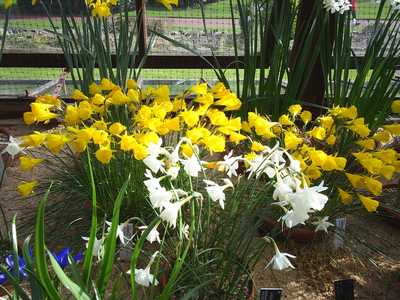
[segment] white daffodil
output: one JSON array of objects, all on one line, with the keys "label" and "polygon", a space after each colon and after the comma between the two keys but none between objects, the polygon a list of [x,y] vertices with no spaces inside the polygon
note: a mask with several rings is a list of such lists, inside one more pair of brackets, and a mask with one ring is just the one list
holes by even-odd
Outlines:
[{"label": "white daffodil", "polygon": [[292,209],[287,211],[285,215],[280,218],[279,221],[283,221],[288,228],[292,228],[300,224],[305,224],[305,221],[309,219],[308,211],[296,209]]},{"label": "white daffodil", "polygon": [[272,266],[272,269],[278,270],[280,271],[289,268],[295,269],[294,267],[288,258],[296,258],[296,257],[290,254],[286,253],[281,253],[277,248],[276,253],[266,267],[267,268],[271,266]]},{"label": "white daffodil", "polygon": [[214,182],[210,180],[203,180],[207,185],[206,190],[208,194],[212,201],[217,202],[218,202],[222,209],[224,209],[224,207],[225,195],[224,190],[228,188],[233,188],[233,186],[232,182],[228,179],[224,179],[224,183],[226,184],[221,186]]},{"label": "white daffodil", "polygon": [[162,146],[162,140],[160,137],[157,143],[157,144],[156,144],[152,142],[150,143],[147,149],[149,153],[149,154],[143,161],[148,168],[155,174],[159,172],[157,171],[163,170],[164,162],[158,158],[162,154],[166,155],[169,154]]},{"label": "white daffodil", "polygon": [[189,239],[189,225],[187,224],[185,224],[183,228],[183,234],[186,239]]},{"label": "white daffodil", "polygon": [[328,221],[329,217],[327,216],[324,217],[318,221],[311,223],[316,226],[315,231],[315,232],[320,231],[326,231],[324,232],[328,233],[328,228],[335,225],[329,222]]},{"label": "white daffodil", "polygon": [[153,208],[160,208],[164,207],[171,201],[173,197],[173,193],[171,191],[167,191],[164,187],[162,187],[159,189],[150,191],[149,196],[150,201]]},{"label": "white daffodil", "polygon": [[[145,269],[135,269],[135,281],[136,283],[145,287],[148,287],[153,284],[157,286],[159,282],[156,280],[154,275],[150,273],[150,269],[153,263],[155,258],[158,254],[160,252],[156,251],[152,256],[148,264]],[[132,273],[128,269],[127,274],[128,274]]]},{"label": "white daffodil", "polygon": [[273,178],[275,175],[275,170],[272,166],[271,162],[267,158],[262,155],[257,155],[253,160],[249,161],[248,162],[250,166],[247,171],[250,173],[249,178],[254,174],[255,174],[257,179],[258,178],[264,173],[270,178]]},{"label": "white daffodil", "polygon": [[19,140],[11,136],[9,138],[9,142],[4,142],[0,143],[6,145],[6,146],[2,151],[0,154],[8,153],[11,157],[12,159],[16,158],[14,157],[20,153],[24,153],[23,149],[20,146]]},{"label": "white daffodil", "polygon": [[[151,243],[156,242],[160,243],[160,238],[159,233],[157,229],[157,227],[154,227],[149,233],[146,238],[147,241]],[[147,229],[148,226],[140,226],[139,229],[143,231]]]},{"label": "white daffodil", "polygon": [[160,186],[160,180],[163,178],[155,178],[149,169],[147,169],[145,173],[145,177],[149,179],[145,179],[144,183],[149,192],[157,190],[162,188],[161,184]]},{"label": "white daffodil", "polygon": [[[126,243],[126,241],[128,241],[133,237],[126,237],[124,231],[124,230],[128,224],[127,223],[123,223],[117,226],[117,230],[116,234],[119,239],[124,246]],[[108,221],[105,222],[108,227],[107,230],[108,234],[111,231],[112,223]]]},{"label": "white daffodil", "polygon": [[[105,239],[103,236],[101,239],[97,239],[97,237],[96,236],[94,242],[93,246],[93,250],[92,255],[96,257],[99,261],[103,258],[104,252],[104,243]],[[88,245],[89,237],[82,237],[83,240],[86,241],[85,247],[88,248]]]},{"label": "white daffodil", "polygon": [[279,174],[277,176],[277,182],[275,185],[275,189],[273,193],[273,198],[274,200],[278,200],[286,205],[287,205],[287,203],[289,195],[293,193],[293,189],[286,183],[282,180]]},{"label": "white daffodil", "polygon": [[184,170],[187,174],[188,175],[192,177],[198,177],[199,172],[201,172],[203,168],[202,169],[201,163],[197,157],[197,156],[193,154],[191,157],[185,160],[181,160],[182,163],[184,167]]},{"label": "white daffodil", "polygon": [[323,4],[325,9],[332,14],[333,14],[337,13],[342,14],[347,11],[351,9],[352,5],[349,0],[323,0]]},{"label": "white daffodil", "polygon": [[227,175],[228,177],[237,176],[237,170],[239,166],[239,162],[242,158],[239,156],[237,156],[233,157],[233,151],[230,151],[229,154],[224,156],[224,160],[217,163],[217,166],[219,170],[223,170]]},{"label": "white daffodil", "polygon": [[161,213],[160,218],[168,223],[171,227],[175,228],[176,227],[176,223],[178,216],[180,210],[183,205],[191,199],[191,197],[189,197],[184,200],[172,203],[170,202],[164,204],[164,208]]},{"label": "white daffodil", "polygon": [[180,167],[178,166],[172,166],[166,170],[166,174],[171,177],[171,180],[175,180],[178,176],[180,171]]},{"label": "white daffodil", "polygon": [[327,190],[327,189],[328,188],[323,186],[323,181],[319,186],[301,188],[299,189],[293,194],[291,196],[293,200],[291,201],[295,202],[296,200],[300,200],[299,202],[305,203],[303,204],[305,205],[309,205],[309,207],[315,210],[320,211],[323,209],[328,200],[328,197],[320,192]]},{"label": "white daffodil", "polygon": [[143,158],[143,163],[155,174],[159,173],[157,172],[163,169],[164,163],[162,160],[158,159],[158,157],[157,156],[149,155],[144,159]]}]

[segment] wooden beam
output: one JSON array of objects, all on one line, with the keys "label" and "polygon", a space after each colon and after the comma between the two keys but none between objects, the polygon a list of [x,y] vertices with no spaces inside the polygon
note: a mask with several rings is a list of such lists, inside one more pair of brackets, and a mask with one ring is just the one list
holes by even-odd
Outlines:
[{"label": "wooden beam", "polygon": [[[59,53],[4,53],[2,61],[0,63],[0,67],[5,68],[64,68],[68,65],[63,54]],[[210,65],[201,58],[196,56],[186,55],[177,56],[171,55],[150,55],[147,58],[143,68],[148,69],[211,69]],[[226,68],[235,68],[236,66],[243,67],[243,64],[235,63],[236,61],[234,56],[204,56],[204,58],[215,65],[218,65],[214,62],[217,60],[221,67]],[[364,57],[353,57],[351,60],[351,67],[354,68],[357,66],[356,62],[360,63]],[[396,69],[400,69],[400,58],[397,58]],[[112,61],[115,67],[115,55],[112,55]],[[239,61],[243,61],[243,57],[238,57]],[[138,67],[139,63],[136,59],[136,67]],[[373,68],[374,64],[370,67]]]}]

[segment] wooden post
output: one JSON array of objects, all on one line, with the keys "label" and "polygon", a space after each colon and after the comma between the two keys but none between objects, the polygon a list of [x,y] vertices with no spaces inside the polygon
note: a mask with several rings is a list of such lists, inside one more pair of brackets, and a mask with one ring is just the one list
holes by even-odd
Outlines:
[{"label": "wooden post", "polygon": [[145,54],[147,46],[147,30],[146,9],[146,3],[145,5],[146,0],[136,0],[136,13],[138,25],[137,26],[139,32],[138,33],[139,53],[139,57],[143,57]]},{"label": "wooden post", "polygon": [[[315,62],[312,67],[310,72],[310,76],[307,82],[304,83],[305,85],[303,92],[298,95],[298,98],[303,101],[318,105],[324,105],[325,87],[324,75],[320,55],[318,55]],[[309,19],[313,17],[311,14],[316,0],[301,0],[297,23],[291,60],[291,65],[294,66],[297,62],[301,47],[303,47],[303,42],[301,38],[304,34],[304,30],[307,30],[306,25]],[[334,32],[332,31],[334,23],[334,19],[332,18],[331,26],[329,35],[331,36],[325,41],[329,41],[332,47],[334,38]],[[312,107],[307,108],[312,111],[315,116],[320,114],[322,110]],[[320,38],[318,35],[314,38],[317,40]],[[327,48],[330,45],[326,45]]]}]

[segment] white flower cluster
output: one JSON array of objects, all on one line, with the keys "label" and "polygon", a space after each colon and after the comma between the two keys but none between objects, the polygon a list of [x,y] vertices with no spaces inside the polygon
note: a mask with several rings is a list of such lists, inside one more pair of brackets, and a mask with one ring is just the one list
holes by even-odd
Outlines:
[{"label": "white flower cluster", "polygon": [[390,3],[393,9],[396,10],[400,10],[400,0],[390,0]]},{"label": "white flower cluster", "polygon": [[351,9],[352,6],[349,0],[323,0],[323,2],[324,8],[332,14],[333,14],[337,13],[342,14],[347,11]]},{"label": "white flower cluster", "polygon": [[[280,219],[285,223],[286,227],[291,228],[299,224],[304,224],[309,218],[310,213],[317,211],[321,211],[324,207],[328,200],[327,196],[321,193],[327,189],[322,183],[318,186],[312,187],[308,187],[305,181],[301,182],[301,173],[300,162],[292,158],[293,157],[277,144],[274,148],[267,148],[259,155],[249,162],[250,166],[249,170],[251,177],[254,173],[256,177],[266,174],[271,179],[275,179],[275,189],[272,198],[278,202],[273,203],[280,206],[287,213]],[[321,230],[324,228],[320,226]]]}]

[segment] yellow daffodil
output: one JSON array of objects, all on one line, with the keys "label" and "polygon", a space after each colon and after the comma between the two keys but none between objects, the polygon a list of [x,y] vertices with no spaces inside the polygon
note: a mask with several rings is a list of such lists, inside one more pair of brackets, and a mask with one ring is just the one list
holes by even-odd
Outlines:
[{"label": "yellow daffodil", "polygon": [[319,118],[320,126],[324,128],[326,131],[330,132],[334,123],[334,119],[330,116],[324,116]]},{"label": "yellow daffodil", "polygon": [[142,160],[146,158],[149,154],[149,153],[146,146],[142,145],[143,144],[136,143],[135,145],[134,143],[133,150],[134,156],[136,160]]},{"label": "yellow daffodil", "polygon": [[332,135],[330,135],[326,140],[327,144],[330,145],[334,145],[336,142],[336,136]]},{"label": "yellow daffodil", "polygon": [[388,131],[393,135],[398,136],[400,135],[400,124],[394,124],[390,125],[384,125],[383,128]]},{"label": "yellow daffodil", "polygon": [[373,151],[373,156],[376,157],[384,162],[388,164],[392,164],[397,158],[399,156],[395,149],[384,149],[374,152]]},{"label": "yellow daffodil", "polygon": [[195,144],[197,143],[204,138],[210,136],[211,134],[211,133],[208,129],[201,127],[196,127],[186,131],[186,137],[190,139],[193,144]]},{"label": "yellow daffodil", "polygon": [[302,109],[301,105],[297,104],[295,105],[293,105],[289,106],[288,110],[291,115],[295,117],[296,115],[301,114],[299,113],[303,110]]},{"label": "yellow daffodil", "polygon": [[186,143],[183,143],[181,146],[181,152],[188,158],[192,157],[193,153],[193,147]]},{"label": "yellow daffodil", "polygon": [[109,138],[109,136],[107,132],[103,130],[95,130],[92,135],[93,143],[99,145],[106,145],[110,143]]},{"label": "yellow daffodil", "polygon": [[93,95],[100,94],[102,90],[101,90],[100,86],[93,82],[89,86],[89,91],[90,95]]},{"label": "yellow daffodil", "polygon": [[46,147],[54,154],[58,154],[64,146],[64,145],[68,140],[65,135],[59,134],[48,134],[46,137]]},{"label": "yellow daffodil", "polygon": [[288,126],[294,125],[294,123],[292,122],[287,114],[285,114],[281,116],[278,121],[281,125]]},{"label": "yellow daffodil", "polygon": [[312,119],[312,113],[310,111],[304,110],[306,111],[302,111],[300,115],[301,120],[306,124],[308,124]]},{"label": "yellow daffodil", "polygon": [[346,204],[350,204],[352,201],[352,195],[349,193],[345,191],[340,188],[338,188],[339,195],[342,202],[342,203]]},{"label": "yellow daffodil", "polygon": [[35,123],[36,121],[36,119],[33,113],[31,112],[24,112],[23,117],[24,123],[27,125],[31,125]]},{"label": "yellow daffodil", "polygon": [[368,139],[360,140],[355,143],[359,145],[364,149],[367,150],[374,150],[376,146],[375,144],[375,140],[371,138]]},{"label": "yellow daffodil", "polygon": [[41,122],[48,123],[49,121],[50,120],[58,117],[58,115],[50,111],[51,107],[52,109],[54,105],[41,103],[33,102],[35,103],[31,103],[31,110],[36,122]]},{"label": "yellow daffodil", "polygon": [[74,100],[80,101],[85,100],[89,100],[89,99],[83,92],[78,89],[75,89],[72,94],[71,97]]},{"label": "yellow daffodil", "polygon": [[109,91],[113,90],[116,86],[115,84],[114,86],[114,82],[113,84],[109,79],[105,78],[103,78],[100,83],[99,88],[103,91]]},{"label": "yellow daffodil", "polygon": [[256,141],[254,141],[251,146],[251,150],[255,152],[259,152],[264,150],[265,148],[265,146],[260,143]]},{"label": "yellow daffodil", "polygon": [[23,142],[21,146],[26,147],[37,147],[41,146],[44,142],[46,138],[46,134],[39,132],[35,132],[31,134],[26,136],[25,136],[22,138]]},{"label": "yellow daffodil", "polygon": [[382,183],[379,181],[375,179],[370,177],[366,177],[365,180],[365,188],[374,195],[377,196],[381,194],[382,192]]},{"label": "yellow daffodil", "polygon": [[321,127],[315,127],[311,130],[310,135],[314,138],[320,140],[324,140],[326,136],[326,132],[325,128]]},{"label": "yellow daffodil", "polygon": [[39,103],[48,104],[52,105],[56,107],[60,107],[61,103],[60,99],[53,95],[45,94],[47,95],[42,95],[36,98],[35,102]]},{"label": "yellow daffodil", "polygon": [[305,175],[309,177],[309,179],[314,180],[316,180],[320,178],[322,174],[320,170],[317,166],[311,165],[305,169]]},{"label": "yellow daffodil", "polygon": [[73,105],[69,105],[66,107],[66,111],[64,116],[64,120],[67,126],[76,125],[80,122],[80,116],[78,107],[77,107]]},{"label": "yellow daffodil", "polygon": [[390,141],[392,137],[389,131],[383,130],[384,131],[379,131],[374,134],[372,138],[377,141],[384,143],[386,143]]},{"label": "yellow daffodil", "polygon": [[43,161],[43,159],[40,159],[27,156],[22,156],[19,158],[20,162],[20,166],[21,170],[26,171],[30,171],[37,165]]},{"label": "yellow daffodil", "polygon": [[220,106],[224,106],[225,107],[224,110],[227,111],[232,111],[240,109],[241,105],[241,102],[234,93],[231,93],[224,95],[217,101],[213,104]]},{"label": "yellow daffodil", "polygon": [[136,90],[138,89],[138,85],[136,81],[137,80],[132,79],[128,79],[127,82],[127,88],[129,89]]},{"label": "yellow daffodil", "polygon": [[113,152],[109,146],[103,146],[105,147],[100,147],[95,153],[95,155],[98,161],[99,161],[103,164],[108,164],[111,160],[113,156]]},{"label": "yellow daffodil", "polygon": [[211,152],[223,152],[225,149],[225,139],[223,136],[215,135],[210,135],[208,136],[203,138],[203,142],[207,149]]},{"label": "yellow daffodil", "polygon": [[208,112],[207,111],[207,116],[212,124],[216,126],[224,126],[228,124],[228,119],[224,112],[220,111],[217,109],[213,109]]},{"label": "yellow daffodil", "polygon": [[93,123],[93,127],[100,130],[104,130],[107,131],[108,129],[107,124],[104,120],[100,119],[102,120],[97,120]]},{"label": "yellow daffodil", "polygon": [[78,108],[78,113],[81,120],[87,120],[90,118],[93,113],[93,109],[91,105],[88,101],[84,100],[80,102]]},{"label": "yellow daffodil", "polygon": [[357,118],[359,119],[355,119],[348,128],[355,133],[364,138],[368,136],[370,134],[370,130],[366,124],[364,124],[364,118]]},{"label": "yellow daffodil", "polygon": [[231,132],[229,135],[229,141],[233,143],[238,144],[242,141],[247,139],[247,137],[239,133],[235,132]]},{"label": "yellow daffodil", "polygon": [[103,105],[105,101],[105,97],[102,95],[98,93],[96,93],[91,99],[91,103],[98,106]]},{"label": "yellow daffodil", "polygon": [[111,134],[118,135],[122,133],[122,132],[126,130],[126,126],[125,126],[118,122],[113,123],[109,128],[109,131]]},{"label": "yellow daffodil", "polygon": [[367,210],[369,212],[375,212],[377,209],[379,205],[379,202],[369,197],[364,196],[359,194],[357,194],[360,200],[363,205]]},{"label": "yellow daffodil", "polygon": [[396,100],[394,101],[393,101],[391,105],[391,109],[393,113],[400,114],[400,100]]},{"label": "yellow daffodil", "polygon": [[127,93],[128,100],[131,102],[135,102],[138,103],[139,101],[139,92],[137,90],[133,89],[129,89]]},{"label": "yellow daffodil", "polygon": [[126,135],[126,134],[122,136],[121,135],[120,145],[120,149],[123,151],[132,151],[137,143],[136,139],[132,136],[130,135]]},{"label": "yellow daffodil", "polygon": [[298,137],[297,136],[297,135],[291,132],[286,132],[285,134],[284,141],[286,149],[291,150],[293,150],[297,148],[303,141],[303,139]]},{"label": "yellow daffodil", "polygon": [[387,179],[387,180],[391,180],[392,179],[395,172],[396,172],[396,168],[395,167],[390,165],[385,165],[387,166],[383,166],[380,170],[380,175],[381,175]]},{"label": "yellow daffodil", "polygon": [[346,173],[345,174],[346,176],[349,181],[354,188],[357,189],[364,187],[365,183],[365,178],[362,176],[354,174]]},{"label": "yellow daffodil", "polygon": [[192,110],[188,111],[184,111],[183,113],[182,111],[180,115],[185,123],[189,128],[193,127],[198,123],[199,119],[199,114],[196,112]]},{"label": "yellow daffodil", "polygon": [[22,197],[27,197],[34,193],[33,192],[34,188],[38,185],[38,182],[36,181],[33,181],[29,182],[24,182],[18,185],[17,188],[18,192],[20,193]]}]

